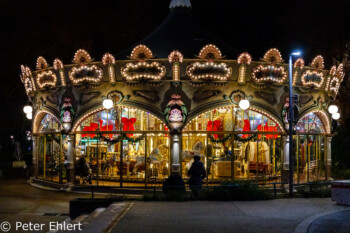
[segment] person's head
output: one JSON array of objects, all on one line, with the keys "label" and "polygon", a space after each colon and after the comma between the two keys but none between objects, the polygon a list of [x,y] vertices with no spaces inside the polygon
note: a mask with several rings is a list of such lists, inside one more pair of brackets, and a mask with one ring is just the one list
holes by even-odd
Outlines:
[{"label": "person's head", "polygon": [[229,150],[229,148],[225,146],[224,148],[224,152],[228,152]]},{"label": "person's head", "polygon": [[199,161],[200,160],[200,156],[196,155],[193,157],[194,161]]}]

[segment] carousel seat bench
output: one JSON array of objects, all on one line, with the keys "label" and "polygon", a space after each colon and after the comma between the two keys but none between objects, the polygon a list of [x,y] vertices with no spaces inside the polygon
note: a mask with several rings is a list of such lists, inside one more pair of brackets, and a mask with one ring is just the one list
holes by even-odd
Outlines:
[{"label": "carousel seat bench", "polygon": [[264,162],[258,163],[258,167],[256,162],[250,162],[249,165],[249,171],[255,171],[255,173],[258,169],[258,172],[265,173],[268,171],[268,165],[263,163]]}]

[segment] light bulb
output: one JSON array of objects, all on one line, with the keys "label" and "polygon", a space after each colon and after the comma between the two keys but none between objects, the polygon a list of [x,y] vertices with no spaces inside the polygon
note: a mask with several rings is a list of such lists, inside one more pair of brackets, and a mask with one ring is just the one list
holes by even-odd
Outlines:
[{"label": "light bulb", "polygon": [[27,119],[31,120],[32,118],[32,112],[26,114]]},{"label": "light bulb", "polygon": [[338,112],[338,107],[335,105],[330,105],[328,109],[328,110],[330,114],[334,114]]},{"label": "light bulb", "polygon": [[103,102],[103,107],[106,109],[111,109],[113,106],[113,101],[110,99],[105,99]]},{"label": "light bulb", "polygon": [[239,107],[243,110],[245,110],[249,108],[250,104],[249,100],[243,99],[244,100],[240,100],[239,105]]},{"label": "light bulb", "polygon": [[26,107],[25,105],[23,109],[24,113],[29,114],[27,113],[32,113],[33,109],[32,106],[28,105],[26,105]]},{"label": "light bulb", "polygon": [[340,117],[340,113],[334,113],[333,115],[332,113],[332,117],[334,120],[338,120]]}]

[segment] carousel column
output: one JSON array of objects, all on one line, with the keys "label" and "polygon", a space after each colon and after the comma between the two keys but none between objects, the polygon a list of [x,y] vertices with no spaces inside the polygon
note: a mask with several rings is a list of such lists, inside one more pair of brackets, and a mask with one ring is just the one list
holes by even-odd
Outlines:
[{"label": "carousel column", "polygon": [[326,178],[327,180],[331,178],[331,167],[332,163],[331,152],[331,143],[332,137],[326,137],[326,151],[325,149],[326,153],[325,160],[326,160],[325,162],[326,166],[325,170],[326,174]]},{"label": "carousel column", "polygon": [[74,140],[75,135],[68,135],[67,138],[68,139],[67,146],[67,183],[74,183],[74,149],[75,145]]},{"label": "carousel column", "polygon": [[37,148],[38,144],[38,140],[37,136],[33,136],[33,149],[32,160],[33,168],[33,172],[32,176],[35,177],[37,177],[38,171],[38,166],[37,162],[38,154],[37,155],[38,151]]},{"label": "carousel column", "polygon": [[289,137],[287,136],[282,136],[283,150],[283,167],[281,176],[282,180],[282,183],[289,183],[289,155],[290,157],[289,148]]},{"label": "carousel column", "polygon": [[171,159],[170,157],[171,165],[171,175],[177,175],[181,176],[181,163],[180,154],[182,150],[182,135],[179,133],[171,133],[170,136],[170,153]]}]

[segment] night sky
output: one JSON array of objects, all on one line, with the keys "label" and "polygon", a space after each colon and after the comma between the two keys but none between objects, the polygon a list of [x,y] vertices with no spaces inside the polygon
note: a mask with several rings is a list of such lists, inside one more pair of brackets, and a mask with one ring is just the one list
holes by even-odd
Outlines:
[{"label": "night sky", "polygon": [[[65,1],[61,0],[36,0],[32,1],[8,0],[0,0],[0,18],[1,30],[0,39],[1,57],[0,76],[2,81],[0,87],[0,98],[2,111],[0,115],[1,135],[1,142],[4,143],[11,134],[19,137],[24,130],[30,128],[30,121],[26,119],[22,109],[27,101],[24,88],[19,77],[21,64],[28,65],[34,71],[37,56],[44,56],[51,66],[54,58],[60,58],[64,64],[70,64],[77,49],[83,48],[87,50],[95,60],[100,60],[105,51],[115,54],[136,43],[154,30],[169,13],[169,7],[170,0],[110,0],[106,1],[78,0]],[[250,1],[217,0],[213,1],[192,0],[192,11],[194,15],[210,32],[229,44],[239,52],[247,51],[253,56],[253,60],[259,60],[269,48],[274,47],[279,49],[286,61],[288,52],[295,48],[299,48],[303,50],[306,63],[311,63],[312,58],[319,54],[324,55],[327,69],[331,66],[333,57],[340,57],[345,51],[346,44],[350,42],[350,0],[276,1]]]}]

